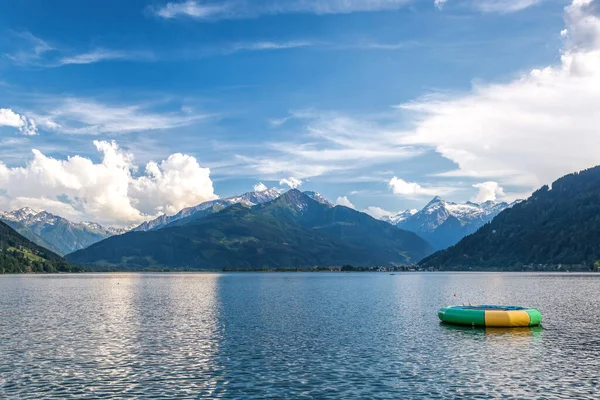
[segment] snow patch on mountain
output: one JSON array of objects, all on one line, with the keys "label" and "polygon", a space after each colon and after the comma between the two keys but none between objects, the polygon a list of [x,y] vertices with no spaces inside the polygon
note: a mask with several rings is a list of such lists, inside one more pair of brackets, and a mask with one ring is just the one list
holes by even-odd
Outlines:
[{"label": "snow patch on mountain", "polygon": [[393,225],[396,225],[404,221],[409,218],[413,215],[417,213],[418,211],[417,209],[413,209],[411,210],[405,210],[398,213],[390,216],[386,215],[382,216],[381,219],[382,220],[389,223]]},{"label": "snow patch on mountain", "polygon": [[304,191],[303,193],[307,196],[316,201],[322,204],[326,205],[333,208],[333,204],[330,202],[323,196],[320,193],[312,191]]},{"label": "snow patch on mountain", "polygon": [[[53,251],[56,251],[61,254],[67,254],[73,251],[84,248],[99,241],[114,235],[125,233],[128,230],[119,228],[105,227],[94,222],[73,222],[61,217],[45,211],[39,211],[26,207],[21,209],[8,212],[0,212],[0,220],[17,223],[24,229],[32,234],[24,232],[26,236],[41,246],[51,245]],[[35,241],[37,237],[41,238],[45,243]]]},{"label": "snow patch on mountain", "polygon": [[459,203],[449,202],[436,195],[423,209],[417,212],[413,210],[403,211],[390,217],[385,217],[381,219],[402,229],[415,232],[427,240],[437,249],[442,249],[457,243],[463,237],[474,232],[505,209],[511,207],[519,201],[509,204],[505,202],[487,201],[479,204],[473,202]]},{"label": "snow patch on mountain", "polygon": [[267,190],[256,192],[249,192],[239,196],[235,196],[227,198],[208,201],[195,206],[186,208],[171,216],[163,215],[150,221],[145,222],[131,230],[134,231],[146,231],[159,229],[181,219],[189,217],[198,212],[203,211],[216,206],[227,207],[234,204],[241,204],[249,207],[271,201],[279,197],[280,193],[275,189],[267,189]]}]

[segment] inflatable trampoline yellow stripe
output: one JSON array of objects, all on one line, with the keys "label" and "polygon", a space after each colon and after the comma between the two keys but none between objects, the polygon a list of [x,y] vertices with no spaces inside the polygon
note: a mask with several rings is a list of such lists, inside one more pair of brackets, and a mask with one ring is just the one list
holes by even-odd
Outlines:
[{"label": "inflatable trampoline yellow stripe", "polygon": [[512,310],[508,311],[500,310],[485,310],[485,325],[489,327],[509,327],[528,326],[530,322],[530,317],[526,310]]}]

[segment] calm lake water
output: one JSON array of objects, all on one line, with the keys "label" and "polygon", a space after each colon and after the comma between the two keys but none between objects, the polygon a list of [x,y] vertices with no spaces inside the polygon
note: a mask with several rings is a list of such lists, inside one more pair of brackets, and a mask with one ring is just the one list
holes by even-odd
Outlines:
[{"label": "calm lake water", "polygon": [[[315,398],[326,399],[499,397],[514,398],[598,398],[600,391],[600,275],[413,273],[396,274],[286,273],[282,274],[107,274],[36,276],[0,276],[0,398],[241,398]],[[543,328],[494,330],[449,327],[438,323],[437,310],[443,306],[462,302],[524,305],[539,308],[544,316]]]}]

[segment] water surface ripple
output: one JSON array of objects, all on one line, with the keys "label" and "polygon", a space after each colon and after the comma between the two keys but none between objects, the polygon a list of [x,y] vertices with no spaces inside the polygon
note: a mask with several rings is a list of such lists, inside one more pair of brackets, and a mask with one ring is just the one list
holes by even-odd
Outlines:
[{"label": "water surface ripple", "polygon": [[[600,276],[586,275],[443,273],[367,274],[283,274],[108,274],[33,276],[0,276],[0,398],[237,398],[250,399],[283,398],[305,399],[518,398],[599,398],[600,342]],[[509,330],[458,328],[439,324],[436,310],[445,305],[464,302],[524,305],[539,308],[544,316],[543,328]]]}]

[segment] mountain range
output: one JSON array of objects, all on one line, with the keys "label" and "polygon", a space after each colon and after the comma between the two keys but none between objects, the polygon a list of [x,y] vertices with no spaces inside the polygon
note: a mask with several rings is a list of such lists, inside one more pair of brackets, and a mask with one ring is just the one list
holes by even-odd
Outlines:
[{"label": "mountain range", "polygon": [[291,268],[321,266],[340,266],[344,264],[365,265],[385,265],[414,263],[432,252],[432,247],[417,235],[373,218],[368,215],[343,206],[333,206],[311,193],[304,193],[293,189],[271,200],[253,205],[240,201],[223,208],[223,204],[212,202],[209,209],[204,205],[196,207],[196,212],[170,221],[160,229],[140,230],[109,238],[82,250],[77,251],[67,256],[67,260],[98,268],[117,266],[127,269],[151,269],[170,268],[196,270],[282,268]]},{"label": "mountain range", "polygon": [[[43,211],[39,211],[27,207],[8,212],[0,212],[0,219],[20,234],[34,243],[60,255],[65,255],[87,247],[111,236],[123,234],[131,229],[127,229],[108,227],[92,222],[72,222],[65,218]],[[237,196],[206,202],[193,207],[189,207],[172,216],[163,215],[133,228],[136,231],[145,231],[164,227],[177,221],[195,218],[215,212],[233,204],[241,203],[247,206],[251,206],[273,200],[281,195],[276,189],[269,189],[264,191],[252,192]],[[305,192],[306,195],[324,204],[331,205],[323,196],[315,192]]]},{"label": "mountain range", "polygon": [[400,228],[416,233],[425,239],[437,250],[443,249],[454,245],[464,237],[473,233],[505,209],[512,207],[515,203],[488,201],[480,204],[472,202],[462,204],[449,202],[436,195],[421,211],[413,210],[404,211],[392,216],[385,216],[383,220]]},{"label": "mountain range", "polygon": [[0,273],[48,272],[69,272],[80,271],[81,269],[68,264],[63,258],[47,249],[34,243],[21,235],[9,226],[0,221]]},{"label": "mountain range", "polygon": [[424,266],[448,269],[489,268],[505,269],[509,268],[520,269],[527,265],[556,265],[561,264],[586,269],[600,259],[600,167],[595,167],[581,172],[567,175],[555,181],[551,186],[544,186],[532,194],[530,198],[503,211],[490,222],[473,234],[464,238],[456,245],[448,249],[435,253],[421,262]]},{"label": "mountain range", "polygon": [[23,208],[15,211],[0,213],[0,220],[4,222],[29,240],[60,255],[64,255],[83,248],[111,236],[124,233],[127,230],[118,228],[104,227],[94,222],[84,222],[78,223],[72,222],[62,217],[43,211],[37,211],[30,208]]},{"label": "mountain range", "polygon": [[145,222],[133,229],[133,231],[146,231],[160,229],[179,220],[189,218],[193,215],[200,213],[204,215],[207,210],[214,211],[219,210],[234,204],[241,204],[247,206],[252,206],[273,200],[281,195],[276,189],[268,189],[264,191],[249,192],[239,196],[236,196],[204,202],[198,205],[182,209],[176,214],[171,216],[163,215],[152,220]]},{"label": "mountain range", "polygon": [[[130,233],[92,223],[74,223],[44,211],[38,212],[27,208],[0,215],[0,243],[3,271],[32,271],[67,270],[71,267],[59,255],[78,249],[67,256],[67,260],[97,269],[161,269],[196,270],[328,267],[349,264],[364,266],[409,264],[419,261],[422,266],[445,269],[531,269],[531,265],[564,265],[583,269],[600,263],[600,166],[568,175],[536,191],[529,199],[512,203],[494,202],[456,204],[436,197],[421,210],[410,210],[379,220],[347,207],[333,205],[317,192],[301,192],[295,189],[282,194],[275,189],[206,202],[183,210],[174,216],[164,216],[140,225]],[[433,253],[446,246],[450,248]]]}]

